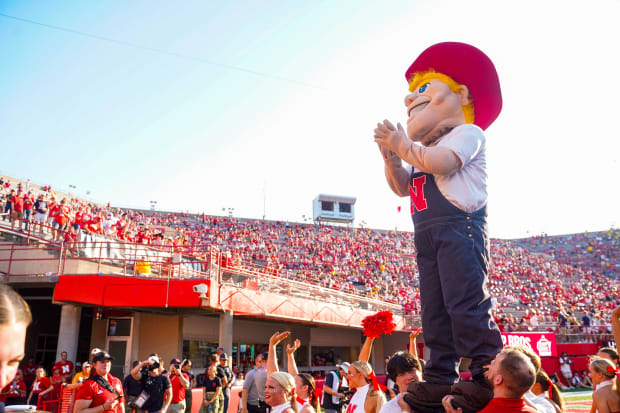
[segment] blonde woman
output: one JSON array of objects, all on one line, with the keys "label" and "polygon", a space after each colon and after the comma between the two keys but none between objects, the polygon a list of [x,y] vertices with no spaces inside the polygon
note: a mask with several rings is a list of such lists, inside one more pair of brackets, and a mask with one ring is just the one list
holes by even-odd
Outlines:
[{"label": "blonde woman", "polygon": [[295,388],[295,382],[293,376],[284,372],[273,372],[267,379],[265,387],[265,401],[271,408],[269,413],[297,413],[297,404],[294,390]]},{"label": "blonde woman", "polygon": [[379,387],[369,362],[359,361],[352,362],[348,369],[347,378],[350,388],[355,388],[356,390],[347,408],[346,413],[378,413],[383,405],[387,402],[384,394]]},{"label": "blonde woman", "polygon": [[16,375],[18,367],[24,356],[26,330],[32,319],[30,310],[23,298],[8,285],[0,284],[0,390],[8,385]]},{"label": "blonde woman", "polygon": [[46,371],[40,367],[36,369],[35,376],[35,380],[33,383],[30,395],[28,396],[27,404],[32,405],[39,406],[39,401],[43,401],[49,398],[49,393],[53,391],[54,387],[48,377],[46,377]]},{"label": "blonde woman", "polygon": [[615,379],[616,375],[616,366],[609,360],[601,358],[596,358],[591,361],[589,366],[590,376],[597,389],[592,393],[593,405],[599,413],[620,413],[620,397]]},{"label": "blonde woman", "polygon": [[[294,356],[295,351],[300,348],[301,342],[297,338],[292,345],[286,345],[288,373],[294,377],[295,387],[295,396],[298,407],[299,413],[313,413],[320,412],[320,408],[318,399],[315,394],[316,384],[314,379],[309,373],[299,373]],[[290,335],[290,331],[281,333],[277,332],[272,335],[269,344],[269,352],[267,370],[268,375],[278,371],[276,347],[279,343]]]}]

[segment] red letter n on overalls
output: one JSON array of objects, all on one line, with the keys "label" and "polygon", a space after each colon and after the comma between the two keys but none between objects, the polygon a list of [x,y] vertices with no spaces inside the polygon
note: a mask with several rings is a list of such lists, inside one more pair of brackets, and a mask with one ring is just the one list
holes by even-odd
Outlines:
[{"label": "red letter n on overalls", "polygon": [[426,199],[424,195],[424,186],[426,183],[426,175],[421,175],[423,176],[414,177],[410,186],[411,212],[412,216],[415,212],[415,210],[420,211],[427,209],[427,204]]}]

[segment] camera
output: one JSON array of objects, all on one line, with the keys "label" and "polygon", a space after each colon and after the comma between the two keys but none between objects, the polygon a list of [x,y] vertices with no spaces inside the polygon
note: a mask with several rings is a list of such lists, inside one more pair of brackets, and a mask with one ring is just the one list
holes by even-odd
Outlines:
[{"label": "camera", "polygon": [[178,370],[180,370],[180,368],[181,368],[179,364],[173,364],[172,367]]},{"label": "camera", "polygon": [[208,298],[206,294],[208,291],[208,286],[205,284],[201,283],[201,284],[194,285],[192,288],[195,293],[199,293],[199,297],[204,299]]},{"label": "camera", "polygon": [[158,362],[154,362],[154,363],[148,365],[147,369],[150,371],[157,369],[161,366],[160,365]]}]

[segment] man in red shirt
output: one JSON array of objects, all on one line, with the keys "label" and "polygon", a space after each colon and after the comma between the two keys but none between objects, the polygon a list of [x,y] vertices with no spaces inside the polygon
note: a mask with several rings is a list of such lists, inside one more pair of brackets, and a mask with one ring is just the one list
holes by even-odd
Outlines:
[{"label": "man in red shirt", "polygon": [[23,215],[24,221],[25,219],[24,226],[24,230],[27,231],[29,230],[29,225],[33,208],[34,202],[34,196],[31,191],[28,191],[28,193],[24,195],[23,200],[24,206]]},{"label": "man in red shirt", "polygon": [[171,403],[167,409],[167,413],[184,413],[186,408],[186,404],[185,400],[186,396],[186,390],[190,385],[190,379],[187,373],[182,372],[180,367],[181,363],[180,359],[175,358],[171,360],[169,370],[170,374],[169,378],[172,386],[172,394]]},{"label": "man in red shirt", "polygon": [[[537,413],[536,409],[527,405],[523,396],[535,383],[536,375],[535,369],[532,363],[521,351],[514,349],[503,349],[495,358],[491,363],[485,375],[487,379],[491,384],[493,388],[493,399],[478,413]],[[448,395],[443,398],[442,403],[447,413],[461,413],[462,409],[453,403],[454,396]]]},{"label": "man in red shirt", "polygon": [[24,203],[24,199],[23,199],[21,190],[17,190],[19,191],[14,195],[12,197],[10,201],[11,203],[11,214],[12,218],[11,223],[11,228],[13,231],[15,223],[20,219],[23,219]]},{"label": "man in red shirt", "polygon": [[63,351],[61,354],[61,360],[55,363],[52,370],[58,368],[63,379],[63,382],[68,384],[72,382],[71,381],[74,366],[72,361],[67,360],[67,352]]},{"label": "man in red shirt", "polygon": [[110,374],[112,357],[106,351],[101,351],[93,356],[93,368],[95,372],[90,378],[85,381],[77,392],[75,398],[75,413],[124,413],[124,400],[122,384],[120,380]]},{"label": "man in red shirt", "polygon": [[71,206],[67,203],[66,199],[62,199],[59,205],[55,209],[56,215],[55,213],[53,226],[54,230],[54,238],[56,241],[61,240],[64,233],[71,218],[70,216],[72,211]]}]

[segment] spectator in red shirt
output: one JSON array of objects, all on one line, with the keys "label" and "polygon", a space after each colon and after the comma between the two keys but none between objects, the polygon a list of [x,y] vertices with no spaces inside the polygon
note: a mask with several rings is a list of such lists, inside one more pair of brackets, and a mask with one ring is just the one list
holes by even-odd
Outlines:
[{"label": "spectator in red shirt", "polygon": [[24,195],[23,202],[23,219],[25,220],[24,225],[24,230],[28,232],[30,220],[34,204],[34,197],[31,191],[28,191],[28,193]]},{"label": "spectator in red shirt", "polygon": [[53,391],[54,387],[48,377],[46,377],[46,373],[44,369],[40,367],[36,370],[34,383],[33,383],[31,392],[27,400],[27,404],[31,405],[40,406],[40,402],[44,401],[49,399],[49,394]]},{"label": "spectator in red shirt", "polygon": [[12,219],[11,224],[11,228],[13,231],[15,223],[19,220],[23,219],[24,203],[24,199],[23,199],[21,191],[19,191],[11,197],[11,213]]},{"label": "spectator in red shirt", "polygon": [[181,361],[176,358],[171,360],[169,370],[170,374],[169,377],[172,389],[172,396],[171,403],[167,409],[167,413],[184,413],[186,408],[186,389],[190,387],[190,379],[188,374],[181,371]]},{"label": "spectator in red shirt", "polygon": [[25,403],[27,391],[25,382],[22,379],[22,372],[18,370],[16,375],[14,379],[10,383],[6,385],[2,392],[6,398],[6,406],[16,405],[20,405]]},{"label": "spectator in red shirt", "polygon": [[100,351],[93,356],[93,363],[94,375],[85,381],[75,395],[75,413],[124,413],[123,390],[121,381],[110,374],[112,357],[106,352]]},{"label": "spectator in red shirt", "polygon": [[[493,399],[478,413],[508,413],[512,412],[527,413],[537,413],[537,410],[526,404],[523,395],[534,385],[536,378],[535,368],[530,360],[520,350],[507,348],[499,352],[499,353],[491,363],[488,370],[485,374],[486,378],[493,388]],[[462,409],[452,403],[454,398],[453,396],[449,395],[444,397],[442,403],[447,413],[457,413],[462,412]],[[471,410],[478,410],[469,408]]]},{"label": "spectator in red shirt", "polygon": [[53,227],[54,229],[54,238],[57,242],[66,229],[67,225],[70,221],[71,208],[67,203],[66,199],[62,199],[60,203],[56,208],[55,211]]},{"label": "spectator in red shirt", "polygon": [[72,374],[73,374],[74,365],[72,361],[67,360],[67,351],[62,351],[61,354],[61,360],[54,364],[53,369],[59,369],[60,374],[62,377],[64,383],[71,383]]},{"label": "spectator in red shirt", "polygon": [[37,368],[37,364],[35,362],[33,358],[29,358],[27,363],[23,366],[23,370],[24,380],[26,382],[27,388],[30,388],[35,379],[35,373]]}]

